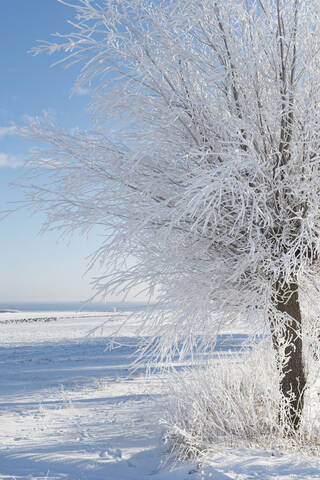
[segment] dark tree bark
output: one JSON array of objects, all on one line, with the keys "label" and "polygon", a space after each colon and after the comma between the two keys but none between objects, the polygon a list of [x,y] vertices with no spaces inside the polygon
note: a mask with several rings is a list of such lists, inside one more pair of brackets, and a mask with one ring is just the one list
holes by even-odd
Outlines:
[{"label": "dark tree bark", "polygon": [[295,431],[299,429],[304,402],[304,394],[306,383],[306,379],[303,362],[302,351],[302,321],[298,293],[298,286],[294,283],[282,286],[277,289],[277,293],[274,299],[274,305],[278,311],[289,316],[288,321],[282,325],[279,339],[279,332],[271,318],[270,321],[273,344],[278,355],[280,346],[279,341],[282,339],[286,341],[289,340],[289,345],[285,347],[285,356],[287,361],[281,364],[280,355],[278,357],[280,363],[279,367],[282,374],[282,379],[280,384],[280,388],[284,398],[289,400],[291,397],[287,421],[289,431]]}]

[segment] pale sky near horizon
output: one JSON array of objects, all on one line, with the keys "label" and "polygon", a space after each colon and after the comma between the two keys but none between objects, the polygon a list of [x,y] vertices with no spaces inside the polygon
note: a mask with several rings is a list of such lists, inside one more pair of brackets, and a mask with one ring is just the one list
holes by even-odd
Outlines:
[{"label": "pale sky near horizon", "polygon": [[[8,187],[24,170],[21,168],[31,146],[16,135],[14,128],[23,126],[27,117],[39,115],[45,110],[51,112],[65,127],[78,127],[89,128],[89,123],[86,108],[89,98],[85,89],[74,96],[70,96],[73,84],[78,71],[75,67],[65,71],[61,66],[49,67],[57,59],[46,55],[32,56],[28,51],[37,44],[36,40],[49,40],[51,34],[56,32],[67,33],[71,28],[66,21],[73,19],[73,10],[55,0],[3,0],[1,5],[0,30],[1,43],[0,56],[2,74],[0,94],[0,211],[10,208],[10,202],[20,201],[23,197],[20,189]],[[43,217],[39,214],[32,216],[25,210],[19,210],[4,219],[0,224],[0,305],[7,302],[66,301],[84,301],[94,293],[90,285],[91,277],[103,272],[97,269],[83,277],[87,263],[86,258],[99,246],[99,232],[93,232],[87,239],[75,234],[68,244],[59,238],[59,234],[55,232],[39,235]],[[107,301],[121,300],[111,296]],[[134,300],[133,295],[127,300]]]}]

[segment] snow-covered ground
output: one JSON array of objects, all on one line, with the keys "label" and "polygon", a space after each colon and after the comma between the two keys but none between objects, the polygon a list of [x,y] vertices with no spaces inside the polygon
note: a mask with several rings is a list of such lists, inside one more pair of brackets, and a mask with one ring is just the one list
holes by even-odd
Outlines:
[{"label": "snow-covered ground", "polygon": [[[133,326],[126,326],[122,329],[118,347],[110,351],[107,347],[107,336],[122,324],[126,314],[91,314],[49,313],[32,314],[0,313],[0,480],[59,480],[146,480],[152,478],[159,480],[209,479],[213,480],[278,479],[285,480],[320,479],[320,463],[318,458],[307,458],[297,455],[278,455],[274,452],[230,449],[212,454],[209,464],[202,469],[194,464],[171,466],[165,463],[166,457],[164,449],[159,440],[160,434],[159,419],[166,404],[163,392],[163,378],[156,374],[146,377],[143,366],[131,373],[130,366],[138,340]],[[233,337],[224,335],[223,349],[236,348],[246,336],[238,334]],[[57,320],[28,322],[15,320],[23,320],[27,318],[40,318],[49,317]]]}]

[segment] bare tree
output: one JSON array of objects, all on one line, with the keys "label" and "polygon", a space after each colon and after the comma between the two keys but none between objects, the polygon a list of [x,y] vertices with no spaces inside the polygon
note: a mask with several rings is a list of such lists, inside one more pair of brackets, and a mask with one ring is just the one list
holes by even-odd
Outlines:
[{"label": "bare tree", "polygon": [[[265,314],[277,353],[285,343],[285,360],[279,360],[282,377],[281,388],[285,401],[289,402],[288,431],[296,430],[300,423],[306,379],[302,353],[302,315],[299,296],[303,282],[312,282],[318,274],[317,260],[320,247],[320,172],[319,165],[320,111],[320,4],[315,0],[121,0],[77,0],[73,6],[76,13],[72,34],[57,35],[57,43],[46,43],[35,49],[35,53],[64,51],[66,64],[81,62],[82,66],[76,85],[89,84],[93,92],[91,108],[94,131],[69,133],[48,119],[34,119],[27,134],[46,145],[46,154],[41,151],[33,160],[36,174],[43,173],[48,180],[45,186],[34,186],[30,195],[33,203],[47,212],[47,224],[66,229],[88,229],[97,224],[105,227],[106,237],[95,257],[114,269],[96,281],[98,292],[126,292],[133,286],[144,283],[150,293],[157,291],[160,302],[176,306],[174,316],[162,310],[155,322],[155,334],[159,334],[158,352],[171,353],[180,340],[189,345],[200,339],[195,334],[202,331],[202,347],[206,347],[221,324],[246,316],[251,323],[260,314]],[[123,254],[135,256],[136,263],[128,269],[122,264]]]}]

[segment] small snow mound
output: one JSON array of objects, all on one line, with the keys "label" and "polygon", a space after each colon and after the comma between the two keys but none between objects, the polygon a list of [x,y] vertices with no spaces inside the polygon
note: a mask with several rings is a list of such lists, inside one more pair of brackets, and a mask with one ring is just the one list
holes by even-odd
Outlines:
[{"label": "small snow mound", "polygon": [[108,448],[107,449],[103,449],[99,454],[100,459],[101,458],[112,459],[119,459],[119,461],[122,457],[122,453],[120,449],[116,449]]}]

